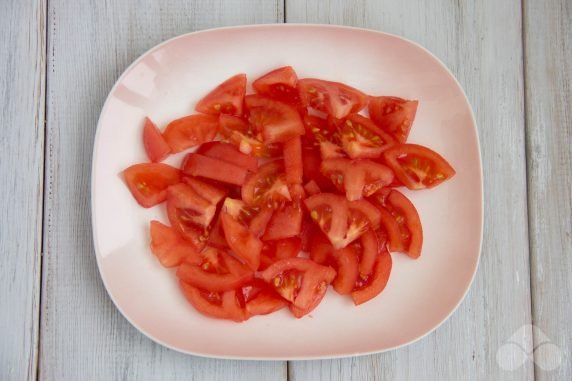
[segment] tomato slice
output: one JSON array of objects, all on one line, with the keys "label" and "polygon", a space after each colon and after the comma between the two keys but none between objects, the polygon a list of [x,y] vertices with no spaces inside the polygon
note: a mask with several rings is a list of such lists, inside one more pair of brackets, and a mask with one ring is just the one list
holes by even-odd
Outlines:
[{"label": "tomato slice", "polygon": [[150,224],[150,232],[151,240],[150,247],[152,252],[164,267],[174,267],[179,265],[186,258],[191,256],[195,257],[200,255],[194,245],[187,241],[176,231],[170,227],[156,220],[152,220]]},{"label": "tomato slice", "polygon": [[266,283],[260,279],[256,279],[242,287],[242,297],[244,301],[245,308],[249,316],[262,315],[270,314],[287,306],[288,302],[284,299]]},{"label": "tomato slice", "polygon": [[259,94],[287,103],[298,103],[297,80],[297,76],[294,70],[291,66],[286,66],[278,68],[267,73],[255,80],[252,84],[255,91]]},{"label": "tomato slice", "polygon": [[291,310],[297,318],[304,316],[315,309],[325,295],[328,286],[333,280],[336,274],[335,270],[330,267],[322,266],[315,263],[312,260],[303,258],[290,258],[278,261],[263,271],[261,275],[262,279],[274,287],[275,290],[285,299],[292,303]]},{"label": "tomato slice", "polygon": [[258,168],[257,172],[248,175],[241,190],[242,198],[247,205],[254,206],[265,206],[269,208],[277,208],[281,206],[286,202],[292,200],[284,172],[284,167],[281,161],[272,161]]},{"label": "tomato slice", "polygon": [[263,207],[256,209],[252,209],[255,214],[250,221],[249,226],[250,231],[257,237],[261,237],[265,232],[268,225],[273,215],[273,209],[265,207]]},{"label": "tomato slice", "polygon": [[336,159],[329,159],[322,161],[321,168],[322,173],[329,178],[340,190],[345,191],[347,199],[351,201],[360,199],[368,196],[374,193],[383,187],[391,183],[393,179],[393,172],[387,167],[381,164],[368,160],[353,160],[338,158]]},{"label": "tomato slice", "polygon": [[301,247],[301,239],[298,237],[293,237],[289,238],[281,239],[273,241],[265,242],[261,254],[261,262],[259,270],[263,270],[267,268],[275,262],[282,259],[293,258],[299,254]]},{"label": "tomato slice", "polygon": [[249,123],[253,126],[254,130],[261,133],[265,143],[271,143],[284,142],[304,134],[305,130],[302,121],[298,112],[293,106],[261,96],[255,95],[249,95],[245,97],[245,105],[249,112]]},{"label": "tomato slice", "polygon": [[213,219],[214,221],[211,226],[208,236],[207,242],[210,246],[221,249],[227,249],[228,245],[225,238],[220,217],[220,209]]},{"label": "tomato slice", "polygon": [[223,82],[214,89],[197,103],[195,110],[207,114],[219,115],[221,113],[240,116],[242,115],[243,101],[245,95],[247,78],[245,74],[238,74]]},{"label": "tomato slice", "polygon": [[145,163],[141,164],[136,164],[129,167],[122,172],[127,185],[131,193],[137,202],[143,207],[148,208],[158,204],[166,200],[167,196],[167,188],[172,185],[180,182],[181,175],[179,170],[166,164],[160,163]]},{"label": "tomato slice", "polygon": [[389,279],[392,267],[392,259],[390,254],[386,250],[377,257],[372,274],[364,280],[358,281],[358,285],[354,291],[351,294],[355,305],[359,305],[372,299],[381,293],[385,288]]},{"label": "tomato slice", "polygon": [[369,102],[368,109],[370,117],[377,125],[387,132],[391,133],[399,143],[405,143],[407,139],[416,114],[418,104],[418,100],[406,100],[398,97],[382,96],[377,97],[370,97]]},{"label": "tomato slice", "polygon": [[351,245],[338,250],[333,250],[331,254],[336,263],[337,274],[332,284],[335,291],[342,295],[350,294],[354,288],[359,275],[359,271],[358,269],[359,263],[357,255],[353,247]]},{"label": "tomato slice", "polygon": [[400,225],[398,224],[397,220],[388,209],[384,206],[386,203],[384,196],[382,196],[383,192],[378,193],[367,199],[378,208],[380,215],[380,223],[382,230],[386,233],[388,241],[388,247],[391,252],[401,252],[406,249],[402,237]]},{"label": "tomato slice", "polygon": [[206,316],[221,319],[226,319],[241,322],[248,319],[248,315],[246,311],[240,307],[236,291],[234,290],[223,292],[206,291],[192,286],[186,283],[181,281],[180,286],[185,297],[188,301],[197,311]]},{"label": "tomato slice", "polygon": [[255,157],[275,157],[280,153],[280,149],[277,144],[264,144],[262,141],[262,135],[253,131],[247,122],[240,118],[228,115],[221,114],[219,118],[220,127],[220,131],[224,138],[239,149],[240,152],[247,155],[251,155]]},{"label": "tomato slice", "polygon": [[317,116],[313,115],[304,115],[303,120],[304,126],[306,131],[305,135],[305,139],[309,142],[313,144],[318,144],[325,141],[331,141],[332,137],[336,130],[336,128],[331,126],[326,120]]},{"label": "tomato slice", "polygon": [[341,158],[346,158],[347,156],[341,147],[336,144],[329,141],[324,141],[319,144],[320,149],[320,153],[322,160]]},{"label": "tomato slice", "polygon": [[396,177],[408,188],[414,190],[434,187],[454,176],[456,172],[453,168],[442,156],[428,148],[423,146],[412,144],[401,144],[393,147],[384,152],[384,158],[386,163],[394,172]]},{"label": "tomato slice", "polygon": [[275,211],[267,227],[262,239],[266,241],[289,238],[300,234],[302,227],[303,212],[302,212],[301,206],[293,203],[287,205],[282,208]]},{"label": "tomato slice", "polygon": [[303,177],[305,182],[314,181],[319,187],[323,191],[327,191],[335,189],[331,181],[321,173],[320,166],[321,168],[321,157],[319,151],[312,147],[303,147],[303,163],[302,161],[303,168]]},{"label": "tomato slice", "polygon": [[163,134],[164,139],[170,147],[173,153],[177,153],[200,144],[213,140],[217,133],[219,128],[218,118],[214,116],[197,114],[184,117],[173,121],[168,124]]},{"label": "tomato slice", "polygon": [[320,188],[317,183],[313,180],[310,180],[309,182],[304,185],[304,189],[307,194],[311,196],[317,194],[321,192]]},{"label": "tomato slice", "polygon": [[423,242],[423,231],[419,215],[415,207],[407,197],[398,191],[393,189],[384,189],[373,196],[378,204],[382,205],[391,215],[399,227],[401,242],[399,246],[392,243],[390,234],[390,250],[403,252],[407,253],[410,257],[415,259],[420,256]]},{"label": "tomato slice", "polygon": [[353,114],[348,117],[340,128],[341,142],[343,150],[353,159],[360,158],[376,158],[380,156],[382,152],[386,150],[390,147],[395,144],[393,137],[379,128],[369,119],[359,114]]},{"label": "tomato slice", "polygon": [[227,198],[224,203],[220,216],[226,240],[229,246],[238,257],[242,260],[254,271],[258,269],[260,262],[260,255],[262,247],[262,243],[249,229],[246,225],[240,222],[232,199]]},{"label": "tomato slice", "polygon": [[202,144],[196,152],[197,153],[209,157],[227,162],[253,172],[256,171],[258,165],[255,157],[240,152],[234,145],[222,142],[215,141]]},{"label": "tomato slice", "polygon": [[290,184],[301,184],[303,180],[302,150],[301,139],[299,136],[284,142],[283,148],[284,160],[284,165],[286,177],[286,181]]},{"label": "tomato slice", "polygon": [[329,114],[336,118],[343,118],[352,113],[357,113],[366,106],[367,100],[367,95],[356,89],[341,83],[309,78],[298,80],[298,90],[303,105]]},{"label": "tomato slice", "polygon": [[161,133],[155,124],[147,116],[144,123],[143,138],[144,147],[148,157],[150,161],[155,162],[159,162],[165,159],[171,153],[171,149],[163,137]]},{"label": "tomato slice", "polygon": [[202,198],[214,205],[218,204],[221,201],[225,198],[227,194],[227,190],[219,186],[198,179],[193,177],[188,176],[184,176],[182,180],[185,184],[192,188],[192,190]]},{"label": "tomato slice", "polygon": [[377,235],[375,234],[373,230],[368,230],[360,237],[361,249],[361,257],[359,263],[359,274],[362,279],[372,273],[379,250],[379,244]]},{"label": "tomato slice", "polygon": [[248,173],[246,169],[222,160],[217,159],[193,153],[189,153],[185,158],[182,167],[183,173],[192,176],[196,176],[218,181],[225,183],[237,185],[242,185],[244,182]]}]

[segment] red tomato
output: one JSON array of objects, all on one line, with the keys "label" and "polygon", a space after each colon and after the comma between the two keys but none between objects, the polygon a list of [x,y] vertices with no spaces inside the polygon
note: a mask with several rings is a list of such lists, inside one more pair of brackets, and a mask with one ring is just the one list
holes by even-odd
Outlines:
[{"label": "red tomato", "polygon": [[243,100],[246,92],[246,83],[247,79],[245,74],[238,74],[223,82],[214,89],[197,103],[195,110],[207,114],[217,115],[222,113],[227,114],[240,116],[242,113]]},{"label": "red tomato", "polygon": [[220,217],[220,210],[219,213],[213,218],[214,222],[212,223],[207,242],[210,246],[221,249],[227,249],[228,245],[225,238]]},{"label": "red tomato", "polygon": [[456,172],[446,160],[437,153],[426,147],[413,144],[402,144],[389,148],[384,154],[384,159],[387,164],[394,172],[396,177],[408,188],[414,190],[434,187],[446,180],[454,176]]},{"label": "red tomato", "polygon": [[296,236],[300,234],[302,227],[303,212],[302,211],[301,206],[293,204],[289,204],[275,211],[267,226],[266,231],[262,239],[266,241],[288,238]]},{"label": "red tomato", "polygon": [[309,147],[303,147],[303,174],[304,180],[308,182],[313,181],[317,184],[322,191],[328,191],[334,189],[332,182],[326,177],[321,173],[320,169],[321,163],[321,159],[319,151],[313,148]]},{"label": "red tomato", "polygon": [[143,207],[148,208],[163,202],[167,197],[167,188],[172,185],[176,184],[180,181],[181,175],[179,170],[166,164],[158,163],[145,163],[143,164],[136,164],[131,166],[123,171],[123,176],[130,191],[138,203]]},{"label": "red tomato", "polygon": [[218,181],[225,183],[237,185],[242,185],[246,178],[248,171],[243,168],[225,161],[193,153],[189,153],[185,158],[182,167],[183,173],[192,176],[196,176]]},{"label": "red tomato", "polygon": [[381,194],[374,195],[368,199],[373,204],[377,206],[380,213],[380,224],[387,237],[389,250],[392,252],[401,252],[405,250],[404,242],[403,242],[401,234],[401,229],[396,219],[385,207],[385,199]]},{"label": "red tomato", "polygon": [[264,233],[272,217],[273,213],[273,209],[265,207],[263,207],[256,209],[252,209],[255,214],[250,221],[249,226],[250,231],[257,237],[261,237]]},{"label": "red tomato", "polygon": [[234,290],[223,292],[217,292],[201,290],[186,283],[181,281],[180,285],[184,295],[189,302],[197,311],[206,316],[221,319],[227,319],[240,322],[248,319],[248,315],[245,310],[240,307],[238,300],[236,291]]},{"label": "red tomato", "polygon": [[359,281],[355,291],[352,292],[352,298],[356,306],[359,305],[370,300],[381,293],[386,286],[391,272],[392,264],[392,260],[390,255],[387,251],[383,251],[377,258],[372,274],[364,280]]},{"label": "red tomato", "polygon": [[253,172],[256,171],[258,165],[255,157],[240,152],[234,145],[216,141],[215,141],[202,144],[196,152],[197,153],[209,157],[227,162]]},{"label": "red tomato", "polygon": [[187,185],[192,188],[192,190],[202,198],[215,205],[224,199],[228,192],[223,188],[219,186],[205,182],[193,177],[188,176],[184,176],[182,180]]},{"label": "red tomato", "polygon": [[252,85],[255,91],[259,94],[288,103],[295,103],[298,101],[297,82],[297,76],[294,70],[291,66],[285,66],[269,72],[254,81]]},{"label": "red tomato", "polygon": [[304,185],[304,189],[307,194],[311,196],[321,192],[321,191],[318,185],[314,180],[310,180],[309,182]]},{"label": "red tomato", "polygon": [[171,149],[163,137],[161,133],[155,124],[146,116],[144,125],[143,136],[143,141],[146,153],[151,162],[159,162],[165,159],[171,153]]},{"label": "red tomato", "polygon": [[384,189],[373,196],[381,206],[388,210],[399,227],[401,241],[401,245],[392,245],[390,235],[390,249],[393,250],[397,247],[396,251],[401,251],[407,253],[410,257],[415,259],[419,257],[421,253],[423,238],[423,234],[421,222],[417,211],[415,207],[408,198],[396,190],[388,189]]},{"label": "red tomato", "polygon": [[271,143],[284,142],[304,134],[305,130],[302,121],[298,112],[294,107],[285,103],[277,101],[257,95],[249,95],[245,97],[245,105],[249,112],[249,121],[256,132],[261,132],[263,139],[265,143]]},{"label": "red tomato", "polygon": [[176,231],[170,227],[161,223],[161,222],[153,220],[150,224],[150,232],[151,240],[150,247],[152,252],[163,266],[168,267],[174,267],[179,265],[185,258],[190,256],[195,257],[200,255],[194,245],[187,241]]},{"label": "red tomato", "polygon": [[242,198],[246,204],[253,206],[265,206],[269,208],[277,208],[281,206],[287,201],[291,201],[291,197],[288,186],[286,182],[283,165],[280,161],[272,161],[258,168],[258,171],[252,174],[249,174],[245,181],[241,192]]},{"label": "red tomato", "polygon": [[350,294],[354,288],[359,275],[358,265],[359,266],[357,254],[351,245],[338,250],[333,250],[331,254],[336,263],[336,268],[337,274],[332,284],[336,292],[343,295],[346,294]]},{"label": "red tomato", "polygon": [[395,144],[393,137],[379,128],[369,119],[359,114],[353,114],[348,117],[340,128],[341,142],[343,150],[353,159],[358,158],[378,158],[382,152],[386,150],[390,147]]},{"label": "red tomato", "polygon": [[240,118],[228,115],[221,114],[219,118],[220,128],[221,133],[225,139],[238,148],[240,152],[257,157],[273,157],[278,155],[280,150],[277,144],[264,144],[262,141],[262,135],[254,132],[246,121]]},{"label": "red tomato", "polygon": [[367,95],[356,89],[341,83],[327,81],[318,79],[306,78],[298,81],[298,88],[301,100],[304,106],[313,108],[320,111],[325,112],[339,119],[343,118],[352,113],[357,113],[366,106],[367,100]]},{"label": "red tomato", "polygon": [[392,134],[397,141],[401,143],[405,143],[409,134],[413,122],[415,118],[418,104],[418,100],[407,100],[396,97],[383,96],[377,97],[370,97],[368,107],[370,118],[380,127],[384,130]]},{"label": "red tomato", "polygon": [[329,240],[320,230],[311,235],[310,239],[309,248],[308,247],[310,257],[313,261],[319,264],[323,264],[327,263],[334,249]]},{"label": "red tomato", "polygon": [[383,187],[391,183],[393,179],[393,172],[387,167],[381,164],[368,160],[353,160],[338,158],[336,159],[329,159],[322,161],[321,168],[322,173],[329,178],[340,190],[345,191],[347,199],[351,201],[360,199],[368,196],[374,193]]},{"label": "red tomato", "polygon": [[260,262],[260,254],[262,247],[262,242],[249,230],[247,226],[240,222],[236,213],[235,208],[232,204],[232,199],[227,198],[224,203],[221,213],[221,220],[226,240],[229,246],[238,257],[242,260],[254,271],[258,269]]},{"label": "red tomato", "polygon": [[163,137],[171,149],[174,154],[195,146],[212,140],[216,136],[219,127],[218,118],[214,116],[196,114],[184,117],[170,122],[163,133]]},{"label": "red tomato", "polygon": [[335,270],[329,267],[319,265],[308,259],[302,258],[292,258],[288,259],[284,259],[274,263],[261,274],[263,280],[272,285],[281,296],[292,303],[291,310],[296,317],[299,318],[311,312],[320,302],[326,293],[328,285],[332,282],[336,274]]},{"label": "red tomato", "polygon": [[284,160],[284,165],[286,176],[286,181],[290,184],[301,184],[303,176],[302,151],[301,139],[299,136],[284,142],[283,148]]},{"label": "red tomato", "polygon": [[301,239],[297,237],[290,237],[292,238],[281,239],[273,241],[265,242],[261,254],[261,262],[259,270],[264,270],[278,260],[295,257],[299,254],[301,247]]},{"label": "red tomato", "polygon": [[246,311],[247,311],[249,316],[264,315],[277,311],[287,306],[288,302],[284,299],[266,283],[260,279],[256,279],[241,288],[242,296]]},{"label": "red tomato", "polygon": [[368,230],[362,235],[360,239],[361,245],[361,257],[359,263],[359,273],[362,278],[370,274],[373,270],[378,253],[379,249],[379,244],[378,239],[376,235],[372,230]]},{"label": "red tomato", "polygon": [[348,156],[344,152],[341,147],[336,144],[329,141],[324,141],[319,144],[320,149],[320,153],[322,160],[341,158],[345,158]]},{"label": "red tomato", "polygon": [[330,124],[324,119],[316,116],[310,115],[304,115],[303,120],[304,126],[306,131],[305,136],[306,140],[311,143],[319,143],[325,141],[330,141],[335,131],[335,128],[331,128]]}]

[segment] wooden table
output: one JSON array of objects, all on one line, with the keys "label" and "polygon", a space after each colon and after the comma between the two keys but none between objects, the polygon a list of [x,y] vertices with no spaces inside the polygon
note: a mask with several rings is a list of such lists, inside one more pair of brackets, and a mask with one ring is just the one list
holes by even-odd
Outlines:
[{"label": "wooden table", "polygon": [[[572,57],[572,1],[564,0],[401,1],[205,0],[73,0],[1,0],[0,13],[0,187],[0,379],[85,380],[252,380],[511,379],[520,380],[541,379],[572,380]],[[383,354],[330,361],[260,362],[224,361],[187,356],[159,346],[135,330],[114,307],[100,280],[93,251],[90,209],[91,156],[97,120],[104,101],[115,80],[134,59],[159,42],[182,33],[226,25],[285,22],[346,24],[386,31],[417,41],[438,56],[453,72],[466,91],[476,115],[482,149],[485,180],[485,226],[482,258],[474,284],[458,311],[435,332],[413,345]],[[528,361],[522,355],[538,346]]]}]

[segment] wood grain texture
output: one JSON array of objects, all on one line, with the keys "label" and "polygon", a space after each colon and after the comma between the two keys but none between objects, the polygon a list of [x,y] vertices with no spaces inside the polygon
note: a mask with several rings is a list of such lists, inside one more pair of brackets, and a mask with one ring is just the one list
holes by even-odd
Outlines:
[{"label": "wood grain texture", "polygon": [[[572,252],[572,30],[572,2],[565,0],[553,1],[548,8],[547,3],[539,0],[524,0],[525,76],[526,94],[529,222],[530,237],[533,310],[534,326],[540,330],[534,335],[536,372],[537,379],[572,380],[572,374]],[[550,341],[555,347],[544,341]]]},{"label": "wood grain texture", "polygon": [[2,131],[0,142],[0,261],[0,380],[32,380],[36,377],[40,284],[41,248],[42,237],[41,228],[42,219],[45,89],[45,1],[0,1],[0,124]]},{"label": "wood grain texture", "polygon": [[241,1],[185,1],[181,0],[153,1],[78,1],[50,0],[48,15],[48,63],[46,189],[42,302],[41,308],[40,379],[45,380],[249,380],[282,380],[286,378],[286,364],[282,362],[246,362],[205,359],[180,354],[153,343],[134,328],[122,317],[109,298],[101,282],[93,251],[90,209],[90,182],[92,147],[98,117],[106,96],[119,75],[136,57],[163,40],[192,30],[225,25],[283,21],[282,1],[245,0]]},{"label": "wood grain texture", "polygon": [[463,303],[452,317],[432,334],[411,346],[380,355],[329,361],[293,362],[288,365],[291,380],[461,379],[466,380],[499,379],[529,380],[534,378],[532,361],[522,362],[522,353],[518,350],[500,350],[501,361],[497,363],[497,352],[516,331],[521,347],[532,348],[528,246],[525,153],[521,24],[521,2],[501,2],[490,0],[476,2],[443,0],[427,2],[379,1],[351,1],[334,0],[318,2],[287,0],[286,21],[341,24],[370,28],[397,34],[418,42],[431,51],[449,67],[465,89],[476,116],[481,144],[485,185],[485,223],[483,249],[479,270],[471,289]]}]

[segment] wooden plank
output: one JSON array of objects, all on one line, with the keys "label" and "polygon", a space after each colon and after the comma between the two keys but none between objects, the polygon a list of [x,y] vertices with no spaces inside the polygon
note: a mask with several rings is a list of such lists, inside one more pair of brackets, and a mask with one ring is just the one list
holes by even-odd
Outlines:
[{"label": "wooden plank", "polygon": [[45,0],[33,1],[0,1],[0,97],[0,124],[2,131],[0,142],[0,172],[2,179],[0,187],[0,287],[0,380],[33,380],[36,375],[39,314],[42,225],[44,135],[45,87]]},{"label": "wooden plank", "polygon": [[570,276],[572,268],[572,43],[572,2],[564,0],[553,1],[548,3],[538,0],[524,0],[524,22],[527,143],[529,220],[531,249],[531,276],[534,324],[537,329],[534,336],[535,374],[539,380],[549,379],[572,380],[572,295],[572,282]]},{"label": "wooden plank", "polygon": [[479,129],[485,178],[485,224],[483,250],[479,270],[471,290],[457,312],[435,332],[414,345],[380,355],[331,361],[291,362],[288,366],[291,380],[406,379],[510,379],[525,380],[534,378],[532,362],[522,363],[522,353],[503,346],[516,331],[520,346],[531,348],[531,318],[527,228],[522,56],[520,3],[489,0],[476,2],[443,0],[427,2],[377,1],[351,1],[334,0],[319,2],[288,0],[285,21],[340,24],[371,28],[397,34],[418,42],[438,56],[452,71],[463,86],[474,109]]},{"label": "wooden plank", "polygon": [[138,56],[162,40],[193,30],[216,26],[249,23],[283,21],[282,1],[269,2],[260,0],[228,1],[93,1],[50,0],[48,16],[48,43],[47,140],[45,228],[45,248],[41,316],[40,378],[46,380],[86,380],[145,379],[168,380],[281,380],[286,378],[286,362],[246,362],[205,359],[183,355],[151,342],[128,323],[113,305],[100,280],[93,252],[90,209],[90,180],[92,147],[98,117],[105,98],[120,73]]}]

